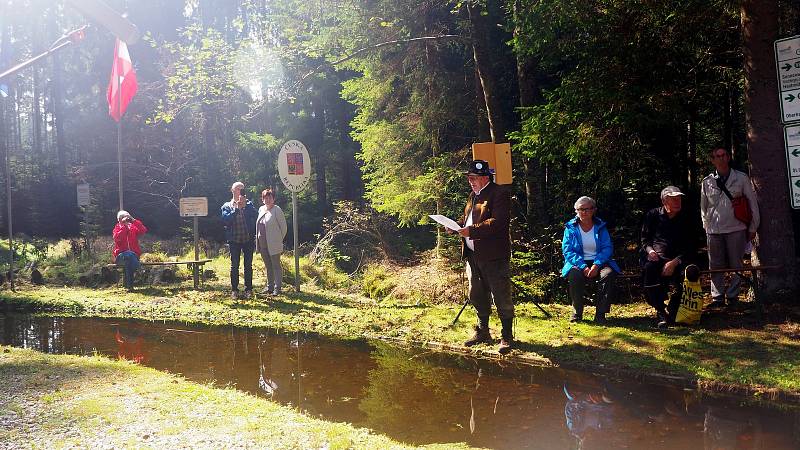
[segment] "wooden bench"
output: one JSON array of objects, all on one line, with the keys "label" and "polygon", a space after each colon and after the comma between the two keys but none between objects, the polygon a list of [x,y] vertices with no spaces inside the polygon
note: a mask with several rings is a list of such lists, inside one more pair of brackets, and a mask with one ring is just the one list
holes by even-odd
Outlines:
[{"label": "wooden bench", "polygon": [[[195,289],[199,288],[200,278],[199,273],[201,273],[204,265],[213,260],[209,259],[200,259],[198,260],[174,261],[142,262],[139,262],[140,266],[173,266],[185,264],[193,269],[193,280]],[[112,263],[105,266],[110,269],[117,268],[122,268],[124,265]]]},{"label": "wooden bench", "polygon": [[[761,265],[757,266],[745,265],[741,268],[736,269],[730,268],[710,269],[700,270],[701,275],[710,275],[716,273],[736,273],[746,280],[753,290],[753,300],[756,307],[757,320],[761,322],[763,311],[763,304],[761,296],[761,283],[758,274],[765,271],[782,269],[782,266],[776,265]],[[641,279],[641,273],[623,273],[618,275],[618,279],[627,280],[632,280]]]}]

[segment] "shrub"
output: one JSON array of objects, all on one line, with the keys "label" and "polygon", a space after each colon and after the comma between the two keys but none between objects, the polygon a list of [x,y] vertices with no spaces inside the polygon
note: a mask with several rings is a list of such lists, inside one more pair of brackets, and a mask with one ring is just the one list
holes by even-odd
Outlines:
[{"label": "shrub", "polygon": [[367,267],[362,276],[362,293],[368,297],[377,300],[381,300],[385,298],[395,289],[397,285],[394,279],[390,275],[386,267],[381,265],[373,265]]}]

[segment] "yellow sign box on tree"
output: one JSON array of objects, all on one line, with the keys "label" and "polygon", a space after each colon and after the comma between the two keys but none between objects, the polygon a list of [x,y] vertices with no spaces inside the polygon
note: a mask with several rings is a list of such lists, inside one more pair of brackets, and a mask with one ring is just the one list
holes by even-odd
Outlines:
[{"label": "yellow sign box on tree", "polygon": [[484,143],[475,143],[472,145],[473,159],[485,160],[489,163],[489,167],[495,171],[495,183],[502,185],[512,184],[512,172],[511,150],[510,143],[496,144],[492,142],[486,142]]}]

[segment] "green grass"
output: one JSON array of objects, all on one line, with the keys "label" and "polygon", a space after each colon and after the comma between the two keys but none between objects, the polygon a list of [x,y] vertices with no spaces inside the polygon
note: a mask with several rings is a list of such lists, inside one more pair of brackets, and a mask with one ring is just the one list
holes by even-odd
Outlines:
[{"label": "green grass", "polygon": [[[701,328],[676,327],[662,332],[651,327],[651,310],[644,304],[614,306],[608,326],[597,326],[588,322],[572,324],[567,321],[571,309],[561,305],[545,305],[556,317],[547,320],[531,303],[518,305],[515,331],[518,344],[514,356],[553,366],[594,369],[631,374],[678,376],[710,387],[747,387],[753,392],[785,391],[791,393],[800,393],[800,379],[796,376],[800,363],[800,342],[796,339],[797,325],[789,322],[752,329],[726,326],[726,319],[714,319]],[[428,305],[399,304],[388,301],[379,302],[355,295],[338,294],[316,289],[310,284],[304,285],[302,293],[290,293],[277,297],[231,300],[223,278],[198,291],[190,290],[190,282],[168,287],[148,287],[129,294],[119,287],[103,289],[28,287],[15,293],[4,291],[0,298],[17,308],[58,315],[136,318],[151,320],[175,320],[196,323],[276,328],[288,331],[307,331],[348,339],[371,337],[418,343],[434,342],[459,348],[475,320],[474,312],[469,307],[455,326],[449,326],[460,305],[452,304]],[[479,346],[475,351],[493,353],[495,346]],[[492,328],[497,335],[500,327],[493,315]]]},{"label": "green grass", "polygon": [[[348,339],[367,337],[422,344],[435,343],[464,352],[461,342],[470,334],[475,312],[468,306],[457,325],[450,325],[461,305],[435,299],[463,295],[457,277],[447,278],[446,270],[434,269],[434,264],[391,270],[384,268],[376,269],[372,284],[405,276],[409,285],[430,284],[425,289],[430,295],[411,302],[409,293],[396,288],[391,296],[375,299],[365,298],[348,277],[329,266],[319,267],[301,259],[302,293],[293,293],[293,258],[283,257],[285,296],[234,300],[229,297],[229,259],[217,256],[205,267],[217,273],[217,279],[207,281],[201,290],[194,291],[188,278],[175,285],[140,287],[133,293],[127,293],[119,286],[100,288],[68,288],[51,285],[37,287],[24,285],[16,292],[0,291],[0,300],[15,308],[53,315],[61,315],[173,320],[195,323],[275,328],[288,331],[306,331]],[[708,389],[743,389],[752,393],[789,393],[800,401],[800,340],[799,311],[786,308],[774,314],[781,322],[757,326],[752,319],[753,312],[718,313],[696,327],[676,327],[662,332],[652,328],[652,309],[643,303],[614,306],[607,326],[568,322],[570,307],[563,305],[545,305],[556,317],[547,320],[531,303],[518,304],[515,331],[518,344],[513,356],[543,364],[637,375],[679,377]],[[256,290],[264,285],[263,264],[256,258],[254,265],[254,283]],[[494,346],[480,346],[473,351],[496,355]],[[497,338],[499,324],[493,315],[492,329]],[[444,294],[440,286],[449,286],[450,291]],[[590,306],[586,314],[589,318],[593,312]]]},{"label": "green grass", "polygon": [[[0,414],[6,426],[0,428],[0,442],[11,448],[223,448],[232,447],[263,448],[407,448],[404,444],[345,423],[335,423],[309,417],[285,406],[228,388],[221,388],[189,382],[180,377],[122,361],[114,361],[101,357],[83,357],[64,355],[47,355],[30,350],[0,347]],[[467,448],[462,444],[447,444],[447,448]]]}]

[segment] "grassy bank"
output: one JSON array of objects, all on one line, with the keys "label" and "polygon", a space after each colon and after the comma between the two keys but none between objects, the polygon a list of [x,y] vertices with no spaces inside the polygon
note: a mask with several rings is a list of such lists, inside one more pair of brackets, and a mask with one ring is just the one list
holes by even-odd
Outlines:
[{"label": "grassy bank", "polygon": [[[738,390],[757,395],[800,396],[800,378],[796,377],[800,364],[800,328],[797,311],[783,310],[775,313],[772,323],[756,327],[750,311],[720,312],[704,319],[702,327],[678,327],[659,332],[652,327],[652,311],[644,304],[614,306],[608,326],[597,326],[590,323],[571,324],[567,320],[570,308],[560,305],[544,305],[555,316],[548,320],[530,303],[518,305],[515,331],[519,344],[512,357],[559,366],[650,377],[674,377],[682,382],[697,382],[707,389]],[[458,349],[474,322],[474,313],[469,307],[455,326],[449,325],[461,305],[453,304],[403,303],[371,300],[356,294],[347,295],[316,289],[308,283],[300,294],[291,293],[277,297],[232,300],[226,289],[227,279],[208,284],[202,291],[192,291],[189,282],[179,286],[143,288],[130,294],[117,287],[103,289],[44,287],[25,287],[15,293],[4,290],[0,297],[7,307],[63,315],[137,318],[151,320],[173,320],[212,324],[228,324],[252,327],[270,327],[291,331],[299,330],[347,338],[376,337],[415,343],[430,343]],[[495,346],[480,346],[476,351],[493,354]],[[499,327],[493,316],[492,329],[497,334]]]},{"label": "grassy bank", "polygon": [[[223,389],[189,382],[179,377],[123,361],[114,361],[100,357],[82,357],[63,355],[46,355],[33,351],[0,346],[0,436],[0,448],[309,448],[406,448],[402,443],[343,423],[333,423],[308,417],[290,408],[228,388]],[[448,443],[447,448],[462,447]]]}]

